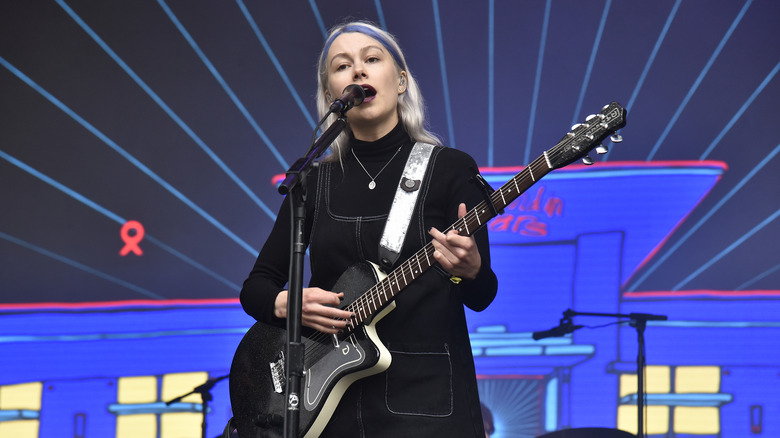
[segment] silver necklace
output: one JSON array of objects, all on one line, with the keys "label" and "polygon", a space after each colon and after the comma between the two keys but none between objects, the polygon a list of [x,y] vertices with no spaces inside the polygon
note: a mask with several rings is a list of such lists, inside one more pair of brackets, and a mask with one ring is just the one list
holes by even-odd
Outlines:
[{"label": "silver necklace", "polygon": [[359,159],[354,152],[354,149],[350,149],[353,155],[359,164],[371,181],[369,182],[368,187],[370,190],[374,190],[376,186],[375,180],[390,163],[400,151],[402,147],[402,145],[380,170],[373,178]]}]

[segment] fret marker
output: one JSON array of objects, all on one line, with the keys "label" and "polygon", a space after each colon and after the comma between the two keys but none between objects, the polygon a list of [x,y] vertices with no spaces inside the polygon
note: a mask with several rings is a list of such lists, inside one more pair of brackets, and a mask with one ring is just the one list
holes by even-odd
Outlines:
[{"label": "fret marker", "polygon": [[547,162],[548,167],[551,169],[553,168],[553,166],[548,156],[547,152],[546,150],[543,154],[544,157],[546,162]]}]

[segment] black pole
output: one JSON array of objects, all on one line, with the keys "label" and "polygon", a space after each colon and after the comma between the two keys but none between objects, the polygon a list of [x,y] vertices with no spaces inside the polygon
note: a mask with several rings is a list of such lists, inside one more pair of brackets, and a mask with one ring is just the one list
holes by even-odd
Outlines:
[{"label": "black pole", "polygon": [[305,366],[305,346],[301,342],[303,276],[306,246],[305,237],[305,213],[306,179],[315,161],[330,145],[347,126],[345,114],[349,107],[341,112],[338,118],[317,140],[311,147],[305,156],[297,160],[286,174],[288,175],[279,187],[279,193],[291,195],[291,244],[287,310],[286,371],[286,388],[285,392],[287,401],[283,433],[284,438],[298,438],[300,413],[300,396]]},{"label": "black pole", "polygon": [[644,380],[645,358],[644,332],[646,327],[647,319],[635,319],[634,324],[637,331],[638,339],[637,372],[637,391],[638,429],[637,437],[644,438]]},{"label": "black pole", "polygon": [[621,318],[629,318],[632,325],[636,328],[638,337],[637,372],[637,418],[638,422],[637,437],[644,438],[644,407],[645,403],[644,386],[644,371],[646,364],[644,334],[648,320],[668,320],[667,315],[657,315],[641,313],[620,314],[608,313],[579,312],[569,309],[563,312],[564,320],[569,320],[575,316],[591,316]]},{"label": "black pole", "polygon": [[291,238],[292,246],[289,279],[287,319],[287,330],[288,336],[286,348],[287,364],[286,388],[287,406],[284,425],[284,436],[290,438],[298,438],[300,412],[299,407],[303,373],[305,366],[305,354],[301,338],[303,272],[305,249],[304,233],[305,221],[304,188],[300,185],[295,185],[290,194],[291,198],[292,220]]}]

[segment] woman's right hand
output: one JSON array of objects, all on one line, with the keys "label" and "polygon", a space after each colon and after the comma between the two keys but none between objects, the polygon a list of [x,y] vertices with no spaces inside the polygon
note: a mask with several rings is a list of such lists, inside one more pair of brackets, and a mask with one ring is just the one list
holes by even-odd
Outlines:
[{"label": "woman's right hand", "polygon": [[[316,288],[304,288],[302,299],[302,325],[329,334],[335,334],[346,329],[349,319],[354,315],[350,312],[336,308],[345,294],[332,292]],[[276,297],[274,314],[279,318],[287,318],[287,304],[288,290],[283,290]]]}]

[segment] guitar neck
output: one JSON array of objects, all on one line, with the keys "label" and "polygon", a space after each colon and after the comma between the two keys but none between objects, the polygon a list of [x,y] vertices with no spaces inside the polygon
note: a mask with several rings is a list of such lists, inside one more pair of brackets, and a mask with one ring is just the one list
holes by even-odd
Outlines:
[{"label": "guitar neck", "polygon": [[[414,255],[388,274],[386,278],[381,281],[367,291],[345,309],[352,312],[356,315],[354,319],[358,324],[362,323],[393,299],[404,288],[435,264],[433,243],[429,242]],[[471,236],[497,214],[493,213],[502,210],[540,179],[551,171],[553,167],[546,152],[508,181],[502,187],[491,194],[490,198],[493,208],[488,207],[487,199],[481,202],[443,232],[447,233],[451,230],[457,230],[458,234],[465,236]]]}]

